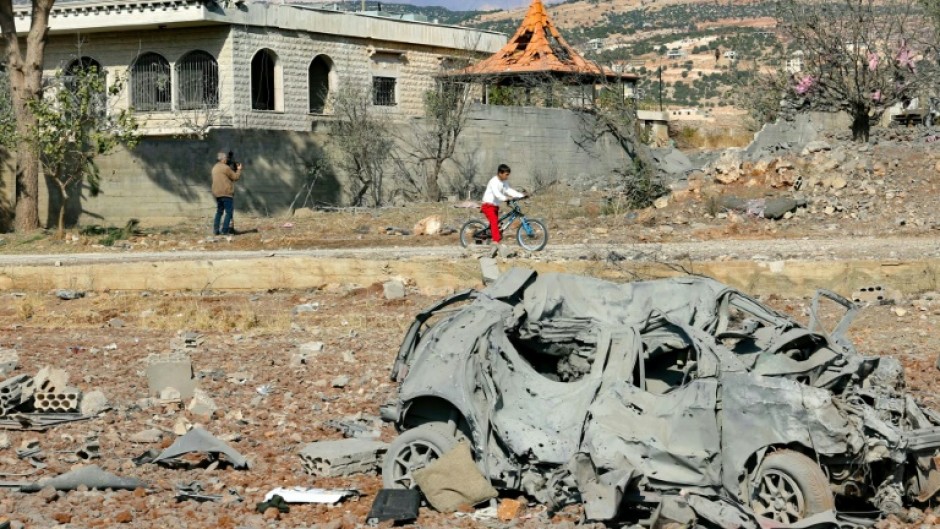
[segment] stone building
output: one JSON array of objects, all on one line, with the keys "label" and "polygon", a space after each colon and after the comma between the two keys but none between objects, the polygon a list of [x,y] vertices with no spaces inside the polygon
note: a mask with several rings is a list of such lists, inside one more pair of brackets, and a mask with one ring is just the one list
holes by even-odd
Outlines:
[{"label": "stone building", "polygon": [[[205,0],[61,1],[53,8],[44,65],[48,76],[90,66],[106,73],[110,85],[120,78],[126,86],[113,105],[134,108],[144,139],[135,151],[116,153],[100,160],[104,194],[75,201],[68,214],[73,222],[83,217],[119,222],[126,218],[172,219],[202,215],[213,203],[205,188],[208,172],[218,149],[232,149],[246,164],[246,177],[238,207],[270,214],[287,206],[323,149],[330,121],[329,94],[346,84],[372,89],[374,109],[403,120],[422,113],[424,93],[435,84],[434,76],[451,61],[491,53],[506,43],[506,37],[500,33],[292,4]],[[325,183],[323,202],[342,202],[342,182]],[[25,35],[30,23],[29,3],[16,10],[17,31]],[[13,173],[7,170],[0,181],[0,195],[13,196]],[[40,200],[43,215],[50,202],[45,194]]]}]

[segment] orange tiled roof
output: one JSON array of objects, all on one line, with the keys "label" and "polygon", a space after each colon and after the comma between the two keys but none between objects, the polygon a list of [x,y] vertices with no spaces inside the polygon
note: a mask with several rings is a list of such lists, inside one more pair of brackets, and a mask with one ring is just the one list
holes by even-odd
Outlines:
[{"label": "orange tiled roof", "polygon": [[528,12],[521,25],[506,46],[487,59],[455,73],[455,75],[483,76],[487,75],[502,76],[520,74],[548,73],[621,77],[621,75],[588,61],[566,42],[551,20],[541,0],[533,0]]}]

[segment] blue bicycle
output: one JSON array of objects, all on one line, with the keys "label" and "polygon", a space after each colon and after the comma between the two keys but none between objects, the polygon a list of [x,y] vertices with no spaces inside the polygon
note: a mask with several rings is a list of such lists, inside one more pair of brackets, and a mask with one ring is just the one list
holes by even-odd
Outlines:
[{"label": "blue bicycle", "polygon": [[[529,251],[540,251],[546,246],[548,239],[548,229],[541,220],[527,218],[519,205],[519,200],[508,201],[509,211],[500,217],[498,221],[501,233],[505,234],[516,220],[520,221],[516,235],[516,239],[520,246]],[[478,219],[471,219],[464,224],[459,233],[459,239],[462,246],[466,248],[475,245],[487,244],[492,238],[491,230],[487,221]]]}]

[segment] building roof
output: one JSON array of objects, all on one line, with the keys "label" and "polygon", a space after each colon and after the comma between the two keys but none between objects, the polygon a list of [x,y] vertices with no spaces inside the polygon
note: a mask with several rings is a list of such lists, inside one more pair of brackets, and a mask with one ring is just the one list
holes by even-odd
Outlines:
[{"label": "building roof", "polygon": [[516,33],[503,48],[488,58],[474,65],[446,75],[457,77],[486,77],[501,78],[543,74],[555,76],[565,76],[616,79],[636,79],[631,75],[622,75],[587,60],[567,43],[552,21],[541,0],[533,0],[529,10]]},{"label": "building roof", "polygon": [[[292,31],[343,36],[374,41],[419,45],[449,50],[480,52],[493,52],[505,43],[505,35],[489,31],[423,22],[388,18],[360,13],[338,11],[296,4],[277,4],[256,0],[226,2],[222,0],[79,0],[55,2],[50,17],[50,35],[120,31],[132,32],[202,26],[227,25],[269,27]],[[16,32],[24,36],[30,27],[31,9],[30,4],[15,5]]]}]

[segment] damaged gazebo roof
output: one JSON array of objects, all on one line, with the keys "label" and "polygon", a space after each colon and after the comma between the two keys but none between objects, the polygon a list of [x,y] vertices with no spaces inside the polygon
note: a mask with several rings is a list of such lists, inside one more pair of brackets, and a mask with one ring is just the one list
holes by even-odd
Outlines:
[{"label": "damaged gazebo roof", "polygon": [[566,42],[550,18],[541,0],[533,0],[528,12],[516,33],[503,48],[485,60],[460,70],[446,72],[440,76],[455,80],[493,82],[501,84],[511,84],[515,81],[541,76],[557,79],[575,80],[591,82],[602,81],[635,81],[639,77],[629,74],[621,74],[587,60]]}]

